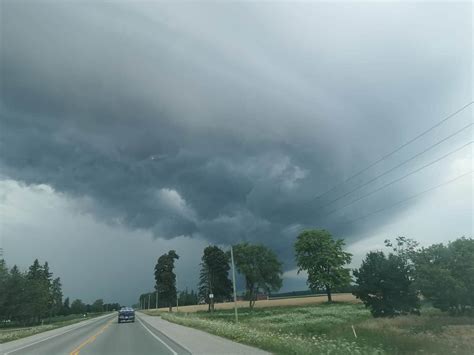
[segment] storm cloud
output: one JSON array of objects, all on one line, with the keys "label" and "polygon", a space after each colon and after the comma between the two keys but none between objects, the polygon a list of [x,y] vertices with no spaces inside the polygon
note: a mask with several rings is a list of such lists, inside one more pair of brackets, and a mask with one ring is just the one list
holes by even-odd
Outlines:
[{"label": "storm cloud", "polygon": [[[408,148],[319,200],[314,198],[472,100],[472,3],[321,3],[63,2],[2,1],[1,28],[1,106],[0,165],[2,177],[31,185],[43,184],[75,200],[99,222],[150,232],[157,238],[171,239],[185,236],[223,245],[245,240],[264,243],[278,252],[289,270],[293,265],[291,246],[298,230],[304,227],[324,227],[354,243],[409,209],[414,210],[419,200],[361,223],[346,222],[414,194],[451,176],[443,163],[329,216],[328,211],[346,204],[349,198],[325,207],[333,199],[400,162],[471,121],[471,107]],[[353,199],[473,138],[468,129],[416,161],[354,194]]]}]

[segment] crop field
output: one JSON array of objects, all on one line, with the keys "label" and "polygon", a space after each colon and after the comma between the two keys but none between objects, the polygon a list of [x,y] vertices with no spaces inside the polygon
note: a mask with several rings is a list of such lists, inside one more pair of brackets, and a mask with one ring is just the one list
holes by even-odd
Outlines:
[{"label": "crop field", "polygon": [[[317,295],[315,296],[301,297],[264,300],[256,301],[255,308],[261,308],[285,306],[298,306],[320,304],[327,301],[327,295]],[[342,293],[340,294],[333,294],[333,300],[336,302],[359,303],[359,300],[355,298],[352,294],[346,293]],[[191,313],[201,311],[207,311],[208,307],[207,303],[202,305],[195,305],[178,307],[178,312]],[[225,303],[215,303],[215,310],[228,310],[234,308],[234,302],[227,302]],[[162,312],[167,312],[169,308],[160,308],[158,309],[152,309],[144,311],[146,313],[150,315],[156,315]],[[248,308],[249,302],[247,301],[237,301],[237,308]],[[171,311],[176,312],[176,307],[173,307]]]},{"label": "crop field", "polygon": [[277,354],[412,354],[416,353],[435,354],[474,354],[474,317],[451,317],[431,308],[424,308],[421,316],[402,316],[394,318],[373,318],[363,305],[352,301],[348,302],[323,303],[308,305],[268,307],[260,307],[252,311],[243,307],[239,311],[239,323],[234,323],[234,314],[232,310],[219,310],[212,314],[205,312],[183,313],[172,313],[162,312],[161,316],[165,319],[179,324],[196,328],[243,343],[264,349]]}]

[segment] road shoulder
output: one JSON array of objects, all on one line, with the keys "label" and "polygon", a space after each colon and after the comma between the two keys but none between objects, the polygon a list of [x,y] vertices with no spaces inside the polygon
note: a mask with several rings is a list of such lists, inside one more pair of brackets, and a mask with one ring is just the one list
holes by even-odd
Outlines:
[{"label": "road shoulder", "polygon": [[137,311],[138,317],[147,325],[153,327],[161,333],[193,354],[253,354],[258,355],[269,354],[268,352],[213,335],[197,329],[187,327],[169,322],[157,316],[149,316]]}]

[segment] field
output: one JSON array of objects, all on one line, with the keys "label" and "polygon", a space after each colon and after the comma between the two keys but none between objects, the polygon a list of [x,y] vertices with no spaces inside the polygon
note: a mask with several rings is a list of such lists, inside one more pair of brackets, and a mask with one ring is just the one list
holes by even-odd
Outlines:
[{"label": "field", "polygon": [[33,335],[50,330],[58,328],[77,323],[84,320],[92,318],[103,314],[101,313],[97,314],[90,314],[86,317],[79,315],[74,315],[62,317],[57,317],[53,318],[50,324],[22,327],[0,327],[0,344],[6,342],[15,340]]},{"label": "field", "polygon": [[[222,309],[212,314],[206,312],[180,313],[160,312],[163,318],[176,323],[204,330],[217,335],[264,349],[277,354],[411,354],[415,353],[442,354],[474,354],[474,317],[449,317],[432,308],[424,308],[421,316],[405,316],[388,319],[374,319],[362,304],[351,302],[337,302],[332,304],[322,303],[310,305],[284,306],[280,304],[276,307],[261,307],[251,311],[247,308],[240,308],[239,313],[239,324],[234,323],[234,312],[229,309]],[[286,301],[293,303],[292,299]]]},{"label": "field", "polygon": [[[276,299],[256,301],[255,308],[261,308],[285,306],[298,306],[320,304],[327,301],[327,295],[317,295],[315,296],[300,297],[292,298]],[[334,294],[332,299],[336,302],[359,303],[359,302],[352,294],[346,293],[339,294]],[[179,312],[191,313],[201,311],[207,311],[208,307],[207,303],[202,305],[195,305],[178,307]],[[219,303],[215,304],[215,310],[228,310],[234,308],[234,302],[228,302],[226,303]],[[152,315],[156,315],[162,312],[167,312],[169,308],[161,308],[148,310],[145,313]],[[248,308],[249,302],[247,301],[237,301],[237,308]],[[176,312],[176,307],[172,307],[173,312]]]}]

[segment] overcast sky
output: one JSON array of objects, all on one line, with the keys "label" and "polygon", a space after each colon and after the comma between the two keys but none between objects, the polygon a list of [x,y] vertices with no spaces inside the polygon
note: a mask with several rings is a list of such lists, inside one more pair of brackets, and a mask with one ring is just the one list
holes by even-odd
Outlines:
[{"label": "overcast sky", "polygon": [[[283,291],[305,289],[304,275],[296,275],[292,246],[301,228],[328,228],[337,238],[344,238],[357,266],[368,250],[382,248],[384,239],[404,235],[427,244],[473,235],[473,182],[472,145],[472,104],[419,139],[347,183],[338,184],[472,101],[472,3],[345,2],[167,2],[1,1],[0,204],[0,238],[7,263],[25,268],[36,258],[50,263],[52,271],[62,279],[65,295],[90,302],[97,298],[131,304],[140,293],[153,289],[153,267],[158,256],[174,248],[180,256],[177,265],[179,288],[195,288],[202,249],[210,243],[225,247],[243,241],[262,243],[276,251],[286,267]],[[445,158],[367,197],[361,197],[441,157]],[[439,145],[380,178],[371,180],[443,139]],[[449,181],[453,182],[390,208],[393,204]],[[349,192],[368,181],[365,187]],[[335,186],[328,194],[315,198]]]}]

